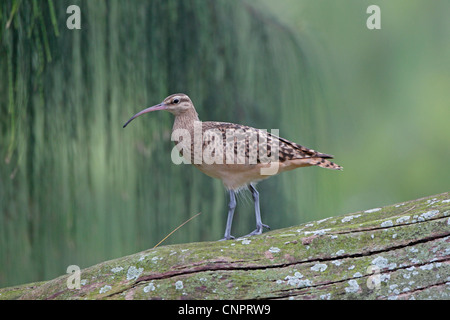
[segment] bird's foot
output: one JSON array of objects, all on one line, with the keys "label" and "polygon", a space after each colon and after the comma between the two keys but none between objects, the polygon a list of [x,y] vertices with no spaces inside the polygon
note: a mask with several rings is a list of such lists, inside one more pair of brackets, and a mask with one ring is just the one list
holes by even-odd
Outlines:
[{"label": "bird's foot", "polygon": [[236,238],[235,237],[230,235],[229,235],[227,236],[226,236],[223,238],[218,241],[232,240]]},{"label": "bird's foot", "polygon": [[270,231],[270,227],[268,225],[262,224],[260,225],[258,225],[256,229],[250,233],[243,237],[253,236],[254,235],[258,235],[262,234],[263,230],[263,228],[269,229]]}]

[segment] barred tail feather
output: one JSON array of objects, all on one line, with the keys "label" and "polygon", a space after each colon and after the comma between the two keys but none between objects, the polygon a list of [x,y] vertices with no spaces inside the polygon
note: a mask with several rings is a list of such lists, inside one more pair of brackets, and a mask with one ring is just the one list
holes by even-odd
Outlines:
[{"label": "barred tail feather", "polygon": [[335,163],[323,158],[311,158],[311,165],[313,165],[328,169],[337,170],[343,170],[343,167]]}]

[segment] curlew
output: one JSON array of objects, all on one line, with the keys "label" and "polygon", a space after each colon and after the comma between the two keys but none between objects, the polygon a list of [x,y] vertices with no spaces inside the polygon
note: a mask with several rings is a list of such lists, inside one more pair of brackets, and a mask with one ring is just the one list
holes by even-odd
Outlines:
[{"label": "curlew", "polygon": [[158,110],[167,110],[175,116],[172,132],[172,138],[176,146],[172,155],[172,160],[176,163],[190,163],[207,175],[222,181],[229,194],[228,213],[225,231],[223,240],[233,239],[231,232],[232,221],[236,205],[236,192],[247,187],[251,192],[254,203],[256,222],[256,229],[246,236],[262,234],[263,228],[270,228],[262,223],[259,202],[259,194],[255,187],[255,183],[276,174],[302,167],[316,166],[342,171],[342,167],[330,161],[334,156],[310,149],[268,132],[264,130],[236,124],[221,122],[201,122],[190,98],[186,94],[172,94],[164,99],[162,103],[145,109],[137,113],[125,123],[124,128],[135,118],[146,113]]}]

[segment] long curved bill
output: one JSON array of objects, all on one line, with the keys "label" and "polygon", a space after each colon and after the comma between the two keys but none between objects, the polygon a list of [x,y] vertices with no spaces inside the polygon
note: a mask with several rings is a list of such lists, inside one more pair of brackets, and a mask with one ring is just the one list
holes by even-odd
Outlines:
[{"label": "long curved bill", "polygon": [[160,104],[147,108],[139,112],[130,118],[123,126],[123,128],[124,128],[134,119],[138,117],[143,114],[154,111],[161,110],[165,110],[167,109],[167,105],[163,103],[160,103]]}]

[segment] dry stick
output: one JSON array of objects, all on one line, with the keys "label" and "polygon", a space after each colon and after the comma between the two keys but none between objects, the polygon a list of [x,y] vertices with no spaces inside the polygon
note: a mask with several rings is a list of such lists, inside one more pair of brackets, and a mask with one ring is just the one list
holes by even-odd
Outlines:
[{"label": "dry stick", "polygon": [[153,249],[157,247],[169,237],[176,231],[190,221],[202,213],[200,212],[195,215],[187,220],[172,231],[158,243],[153,247]]}]

